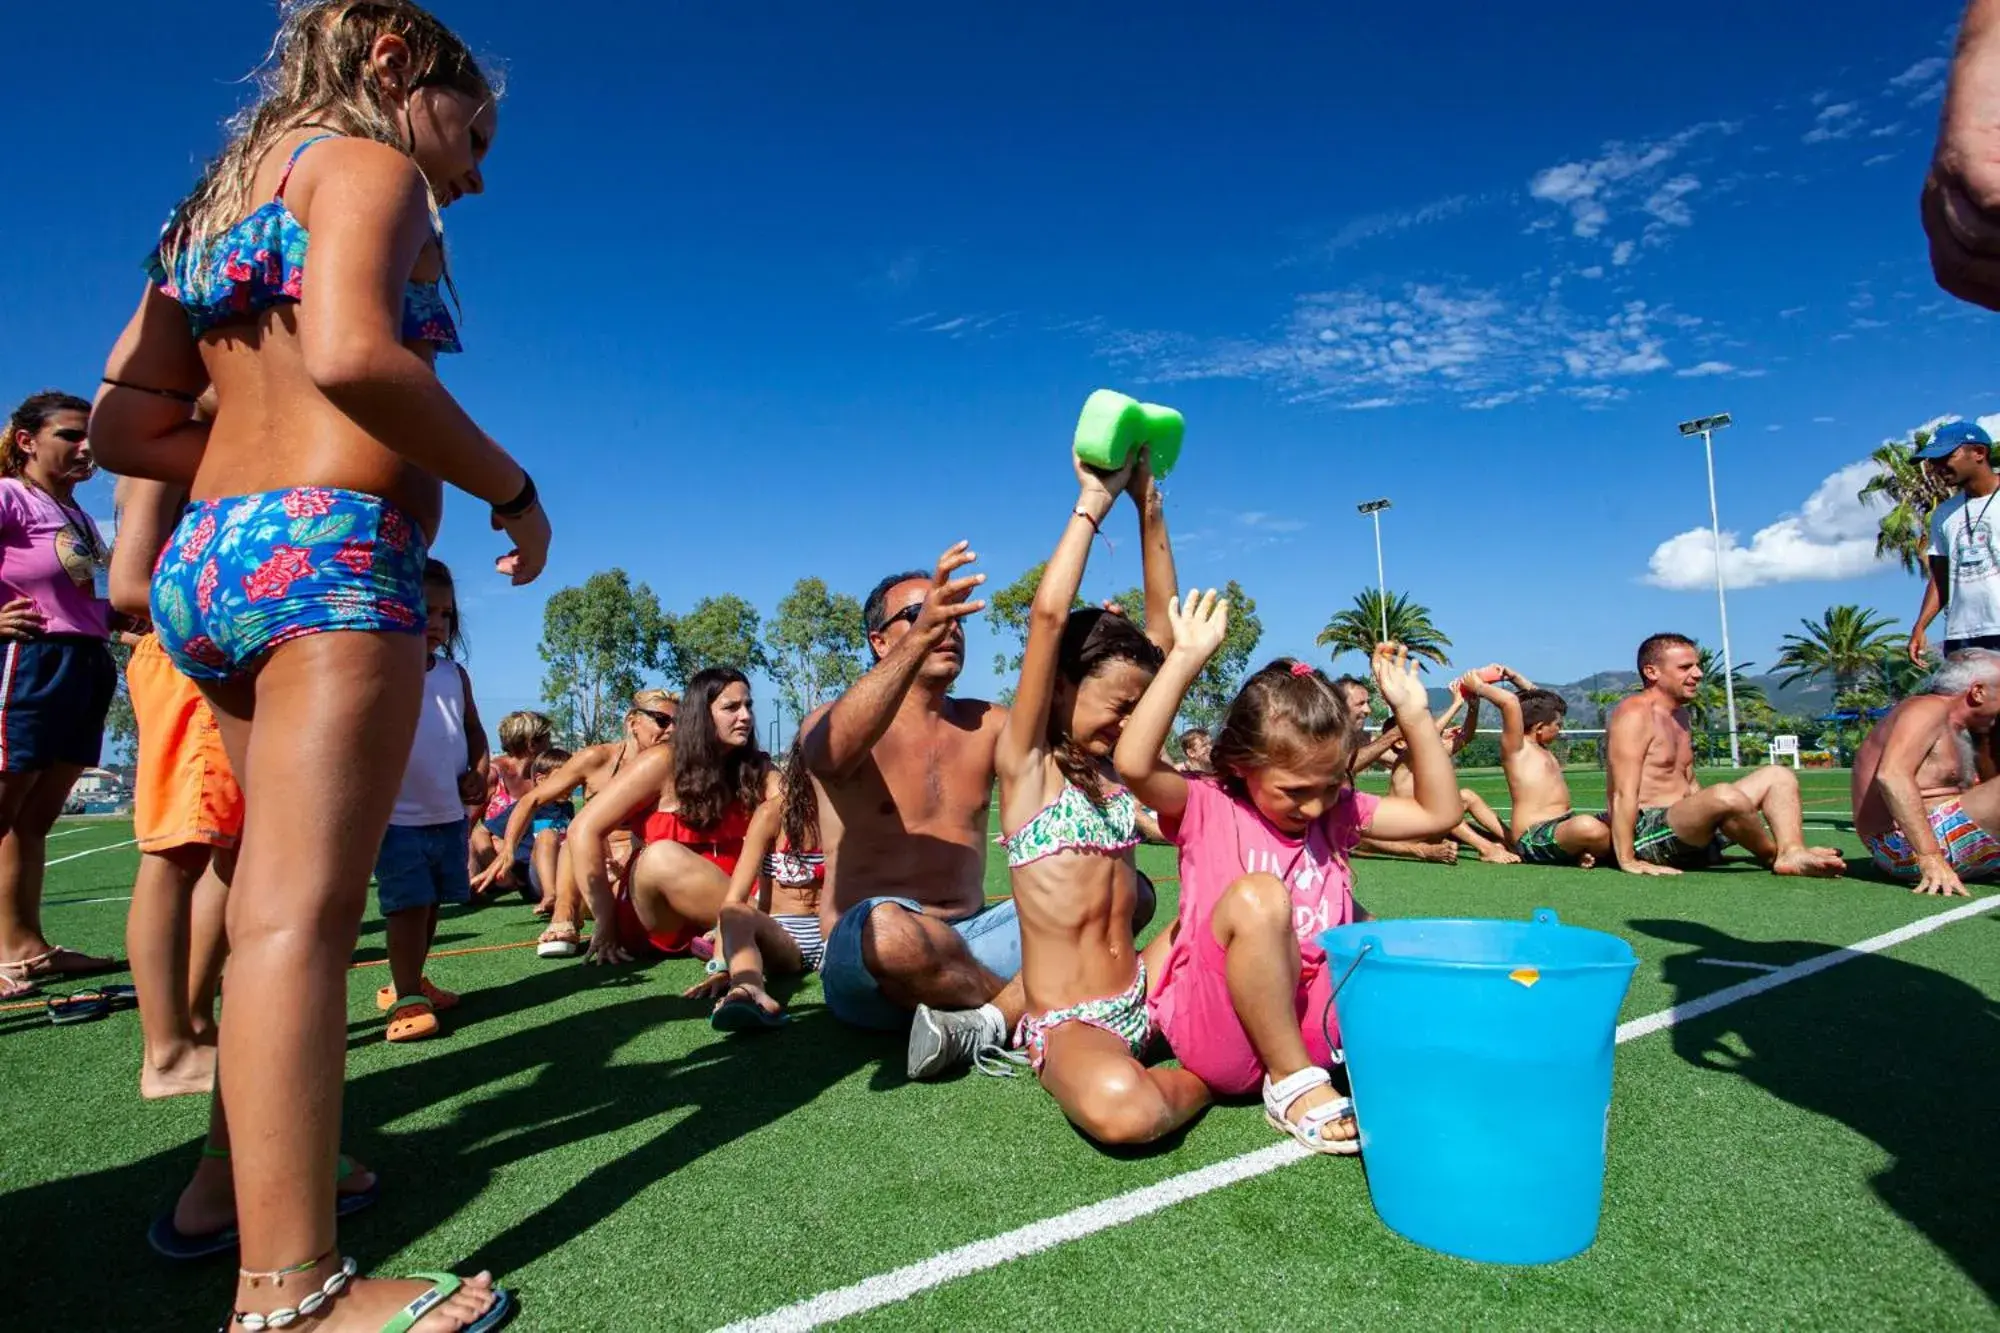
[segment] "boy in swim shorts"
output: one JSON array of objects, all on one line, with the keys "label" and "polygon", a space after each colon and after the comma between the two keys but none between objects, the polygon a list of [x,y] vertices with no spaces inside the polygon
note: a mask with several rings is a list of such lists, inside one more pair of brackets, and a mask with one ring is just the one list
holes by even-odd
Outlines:
[{"label": "boy in swim shorts", "polygon": [[[1501,761],[1512,804],[1509,822],[1520,858],[1530,864],[1587,868],[1610,853],[1610,828],[1602,818],[1575,814],[1561,763],[1548,748],[1560,737],[1568,705],[1560,694],[1540,688],[1516,671],[1500,666],[1495,680],[1486,679],[1494,670],[1469,672],[1460,683],[1469,696],[1491,704],[1502,718]],[[1515,691],[1502,688],[1503,680],[1515,685]]]}]

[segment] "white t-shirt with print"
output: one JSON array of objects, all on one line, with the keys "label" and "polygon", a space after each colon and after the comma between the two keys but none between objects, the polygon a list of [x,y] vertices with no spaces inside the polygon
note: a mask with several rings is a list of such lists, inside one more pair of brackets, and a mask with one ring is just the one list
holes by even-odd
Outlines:
[{"label": "white t-shirt with print", "polygon": [[1940,503],[1932,515],[1929,555],[1946,559],[1948,580],[1947,639],[1953,641],[2000,634],[2000,548],[1996,548],[1995,533],[2000,526],[2000,508],[1989,513],[2000,491],[1979,498],[1959,493]]}]

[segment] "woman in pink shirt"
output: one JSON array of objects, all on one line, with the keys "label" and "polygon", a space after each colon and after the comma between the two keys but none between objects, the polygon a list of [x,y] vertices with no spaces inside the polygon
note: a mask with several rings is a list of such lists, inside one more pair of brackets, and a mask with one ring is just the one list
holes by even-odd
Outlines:
[{"label": "woman in pink shirt", "polygon": [[1363,835],[1394,840],[1442,835],[1463,816],[1456,777],[1428,711],[1426,692],[1405,650],[1395,644],[1377,647],[1373,663],[1376,680],[1407,740],[1414,795],[1377,798],[1348,786],[1350,718],[1340,691],[1311,664],[1280,658],[1245,681],[1212,745],[1213,777],[1187,778],[1162,758],[1160,751],[1188,689],[1224,641],[1228,607],[1211,592],[1172,603],[1173,648],[1121,735],[1115,754],[1116,769],[1138,799],[1157,811],[1162,830],[1180,848],[1180,911],[1159,977],[1148,996],[1149,1015],[1181,1063],[1218,1095],[1244,1094],[1260,1086],[1269,1124],[1317,1152],[1347,1155],[1360,1151],[1352,1103],[1332,1090],[1329,1068],[1340,1043],[1321,932],[1365,917],[1354,901],[1348,855]]},{"label": "woman in pink shirt", "polygon": [[36,978],[107,970],[116,962],[51,945],[42,933],[39,914],[46,838],[79,774],[100,760],[104,722],[116,687],[116,670],[107,646],[110,612],[106,587],[109,551],[93,521],[74,500],[74,487],[94,472],[86,432],[89,404],[80,398],[51,391],[30,396],[11,414],[0,454],[0,838],[0,1000],[28,994]]}]

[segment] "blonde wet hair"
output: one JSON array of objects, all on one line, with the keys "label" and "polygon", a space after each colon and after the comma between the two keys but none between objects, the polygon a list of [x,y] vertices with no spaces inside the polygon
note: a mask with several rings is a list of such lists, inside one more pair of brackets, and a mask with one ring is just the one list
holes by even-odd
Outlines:
[{"label": "blonde wet hair", "polygon": [[[496,83],[463,41],[429,12],[408,0],[290,0],[281,7],[281,26],[256,77],[259,97],[228,122],[230,141],[175,210],[159,243],[162,267],[173,273],[182,253],[202,254],[215,239],[253,211],[251,193],[256,169],[273,146],[288,133],[309,126],[384,143],[410,155],[414,141],[408,118],[408,96],[421,86],[444,87],[483,101],[497,97]],[[382,85],[369,60],[375,42],[389,34],[403,39],[413,61],[406,86],[395,91]],[[434,227],[438,220],[434,192],[431,201]]]},{"label": "blonde wet hair", "polygon": [[553,725],[546,715],[532,711],[522,710],[507,714],[498,725],[498,733],[503,751],[510,756],[518,759],[531,757],[550,748],[553,743]]}]

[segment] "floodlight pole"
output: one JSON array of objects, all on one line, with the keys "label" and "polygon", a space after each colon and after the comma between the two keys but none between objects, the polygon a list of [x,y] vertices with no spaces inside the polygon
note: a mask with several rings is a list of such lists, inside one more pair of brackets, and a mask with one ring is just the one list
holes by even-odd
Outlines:
[{"label": "floodlight pole", "polygon": [[1733,662],[1728,628],[1723,560],[1723,549],[1713,463],[1712,436],[1714,430],[1725,428],[1732,424],[1729,415],[1725,413],[1682,424],[1679,429],[1683,435],[1699,433],[1703,440],[1710,506],[1716,587],[1719,611],[1732,768],[1741,768],[1737,713],[1733,685]]},{"label": "floodlight pole", "polygon": [[1357,505],[1358,511],[1370,516],[1373,524],[1374,541],[1378,570],[1378,609],[1380,616],[1380,642],[1388,642],[1386,577],[1385,579],[1380,523],[1380,511],[1391,507],[1391,502],[1385,498]]}]

